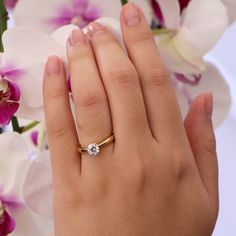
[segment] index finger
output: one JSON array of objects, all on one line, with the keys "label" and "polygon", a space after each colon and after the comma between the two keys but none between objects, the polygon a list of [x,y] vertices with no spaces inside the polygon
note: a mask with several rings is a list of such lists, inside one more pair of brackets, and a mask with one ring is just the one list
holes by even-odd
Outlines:
[{"label": "index finger", "polygon": [[63,187],[71,187],[68,183],[72,184],[77,181],[80,174],[80,157],[77,150],[79,145],[79,143],[74,121],[69,103],[69,97],[67,87],[67,83],[64,71],[63,65],[59,58],[55,56],[53,56],[48,59],[45,70],[44,81],[44,96],[45,114],[51,158],[54,184],[57,189]]}]

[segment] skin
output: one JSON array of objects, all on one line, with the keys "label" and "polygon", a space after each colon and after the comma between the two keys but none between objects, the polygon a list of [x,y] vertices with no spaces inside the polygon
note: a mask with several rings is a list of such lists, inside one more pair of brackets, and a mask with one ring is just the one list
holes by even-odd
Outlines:
[{"label": "skin", "polygon": [[[54,219],[56,236],[158,236],[208,236],[212,234],[218,214],[218,174],[214,132],[211,119],[213,98],[211,94],[205,93],[195,99],[184,122],[181,117],[176,97],[165,66],[162,62],[150,29],[140,8],[132,4],[126,4],[121,13],[121,23],[124,40],[128,55],[123,50],[109,30],[96,23],[91,23],[89,32],[86,36],[79,29],[72,32],[68,42],[68,58],[70,66],[71,83],[75,109],[76,123],[74,121],[70,107],[63,64],[57,56],[50,56],[45,69],[44,96],[49,144],[52,164],[54,185]],[[99,142],[113,133],[116,141],[104,147],[96,158],[89,157],[87,153],[78,154],[78,146],[86,146],[90,143]]]}]

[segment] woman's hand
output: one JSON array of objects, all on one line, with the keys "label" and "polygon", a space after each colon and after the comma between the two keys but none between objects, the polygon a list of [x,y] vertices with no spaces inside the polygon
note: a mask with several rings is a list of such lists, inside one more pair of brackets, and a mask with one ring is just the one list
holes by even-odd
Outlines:
[{"label": "woman's hand", "polygon": [[[128,57],[114,37],[108,30],[97,23],[91,23],[88,35],[83,34],[79,29],[73,31],[68,42],[68,57],[70,65],[71,84],[77,122],[75,125],[70,107],[67,86],[62,62],[55,56],[49,58],[45,71],[44,95],[45,99],[46,117],[54,180],[54,219],[56,236],[167,236],[208,236],[212,233],[218,213],[218,199],[217,164],[214,135],[211,118],[212,108],[212,97],[209,93],[201,95],[194,101],[184,124],[182,120],[173,87],[161,59],[150,29],[141,10],[133,4],[128,4],[122,9],[121,22],[123,35]],[[79,154],[78,147],[101,141],[114,132],[115,141],[101,148],[97,157],[90,157],[87,153]]]}]

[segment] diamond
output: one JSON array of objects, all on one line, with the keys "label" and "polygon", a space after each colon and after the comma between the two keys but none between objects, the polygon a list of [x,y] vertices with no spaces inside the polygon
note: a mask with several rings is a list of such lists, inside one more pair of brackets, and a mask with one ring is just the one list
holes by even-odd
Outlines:
[{"label": "diamond", "polygon": [[96,143],[88,145],[87,151],[90,156],[93,156],[98,155],[100,150],[98,145]]}]

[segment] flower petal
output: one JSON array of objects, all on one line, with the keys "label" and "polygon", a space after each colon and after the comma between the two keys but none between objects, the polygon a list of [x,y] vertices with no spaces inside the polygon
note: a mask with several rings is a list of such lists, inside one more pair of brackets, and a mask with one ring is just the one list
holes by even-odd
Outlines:
[{"label": "flower petal", "polygon": [[159,5],[162,12],[163,17],[164,19],[165,27],[170,29],[174,29],[174,30],[179,28],[180,20],[180,6],[178,0],[156,0],[156,1]]},{"label": "flower petal", "polygon": [[[181,74],[198,74],[204,71],[205,69],[205,62],[202,57],[198,55],[198,52],[192,42],[192,41],[187,39],[189,33],[185,33],[184,40],[182,40],[182,35],[181,33],[185,31],[183,30],[176,36],[169,35],[163,36],[160,39],[156,38],[157,44],[161,55],[168,69],[173,72]],[[187,43],[185,42],[188,41]]]},{"label": "flower petal", "polygon": [[9,213],[13,216],[16,222],[16,227],[14,233],[14,235],[25,236],[39,236],[48,235],[51,230],[52,224],[48,220],[34,214],[25,206],[26,207],[19,208],[21,209],[13,210],[9,209]]},{"label": "flower petal", "polygon": [[[183,15],[184,16],[182,25],[184,28],[184,32],[180,32],[181,36],[177,36],[183,41],[183,44],[188,43],[190,39],[195,46],[200,56],[204,56],[209,50],[211,50],[222,36],[228,25],[228,17],[227,10],[225,6],[221,0],[191,0]],[[188,32],[185,28],[185,26],[188,30]],[[188,34],[186,38],[186,33]]]},{"label": "flower petal", "polygon": [[213,120],[214,126],[218,126],[223,122],[229,111],[231,104],[231,99],[230,90],[228,85],[222,75],[215,66],[209,64],[208,63],[206,72],[203,73],[201,82],[196,86],[183,85],[178,88],[178,97],[180,101],[180,105],[181,107],[182,113],[185,117],[188,111],[188,102],[186,98],[187,97],[182,95],[184,94],[179,92],[181,88],[182,89],[187,93],[191,100],[192,100],[201,93],[206,92],[212,92],[214,96],[214,105]]},{"label": "flower petal", "polygon": [[13,232],[16,226],[16,223],[14,219],[9,215],[7,211],[4,211],[3,215],[0,215],[0,235],[3,236],[7,235]]},{"label": "flower petal", "polygon": [[10,121],[14,114],[15,114],[19,107],[19,103],[15,102],[1,102],[0,105],[0,127],[4,127],[9,124]]},{"label": "flower petal", "polygon": [[0,175],[0,186],[3,186],[3,193],[1,194],[5,195],[12,190],[12,186],[14,185],[16,171],[17,171],[17,164],[23,160],[27,159],[28,155],[28,152],[26,144],[22,136],[21,135],[14,132],[7,132],[0,135],[0,148],[1,152],[0,159],[0,164],[1,168]]},{"label": "flower petal", "polygon": [[236,1],[234,0],[223,0],[223,1],[227,8],[229,17],[230,23],[233,23],[236,19]]},{"label": "flower petal", "polygon": [[33,162],[29,169],[25,182],[23,191],[24,193],[24,198],[28,206],[34,211],[43,216],[47,217],[52,218],[52,178],[51,171],[50,156],[49,151],[45,151],[39,155]]}]

